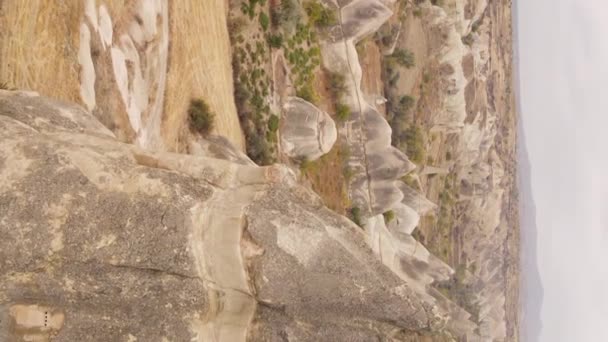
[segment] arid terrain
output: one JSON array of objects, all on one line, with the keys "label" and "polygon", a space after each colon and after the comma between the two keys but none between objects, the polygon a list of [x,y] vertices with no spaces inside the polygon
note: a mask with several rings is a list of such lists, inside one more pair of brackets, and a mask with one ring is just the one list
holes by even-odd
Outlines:
[{"label": "arid terrain", "polygon": [[77,341],[519,341],[519,209],[516,173],[517,118],[513,86],[511,0],[216,0],[194,1],[142,0],[24,1],[0,0],[0,233],[8,237],[0,243],[0,341]]}]

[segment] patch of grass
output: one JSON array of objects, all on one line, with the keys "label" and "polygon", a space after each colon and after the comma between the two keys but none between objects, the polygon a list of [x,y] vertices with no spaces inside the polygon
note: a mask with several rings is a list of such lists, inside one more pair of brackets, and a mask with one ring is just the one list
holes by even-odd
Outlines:
[{"label": "patch of grass", "polygon": [[205,136],[209,134],[214,127],[215,115],[211,111],[207,103],[202,99],[192,99],[188,110],[189,124],[191,129]]}]

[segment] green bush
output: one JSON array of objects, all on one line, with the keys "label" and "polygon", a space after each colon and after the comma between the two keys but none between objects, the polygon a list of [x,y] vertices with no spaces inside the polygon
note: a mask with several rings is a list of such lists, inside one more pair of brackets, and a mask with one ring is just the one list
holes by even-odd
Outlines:
[{"label": "green bush", "polygon": [[342,103],[338,103],[337,105],[336,103],[336,117],[342,122],[347,121],[349,118],[351,114],[350,108],[346,105]]},{"label": "green bush", "polygon": [[363,226],[362,221],[361,212],[360,208],[356,207],[352,207],[350,210],[350,217],[352,221],[356,224],[361,227]]},{"label": "green bush", "polygon": [[252,133],[247,135],[247,141],[246,145],[247,151],[247,155],[255,162],[259,165],[270,165],[273,161],[272,156],[270,151],[270,147],[264,136],[260,134]]},{"label": "green bush", "polygon": [[297,0],[281,0],[281,4],[277,9],[273,11],[273,22],[281,25],[290,32],[293,27],[295,27],[296,23],[300,21],[300,14],[299,5]]},{"label": "green bush", "polygon": [[386,224],[387,224],[392,221],[395,217],[395,214],[393,210],[389,210],[385,212],[384,211],[383,216]]},{"label": "green bush", "polygon": [[272,34],[267,37],[267,40],[270,47],[277,49],[281,48],[283,44],[283,36],[279,34]]},{"label": "green bush", "polygon": [[273,115],[270,116],[268,123],[268,128],[271,132],[275,132],[278,130],[279,126],[279,118],[278,116],[273,114]]},{"label": "green bush", "polygon": [[304,9],[308,16],[310,22],[314,25],[318,27],[326,27],[331,26],[337,24],[337,18],[335,12],[325,7],[316,0],[310,0],[304,3]]},{"label": "green bush", "polygon": [[328,77],[329,89],[335,99],[338,99],[344,95],[348,89],[345,82],[345,78],[343,74],[336,72],[327,72]]},{"label": "green bush", "polygon": [[398,64],[407,68],[411,68],[415,66],[415,61],[413,53],[411,51],[404,49],[396,49],[391,56]]},{"label": "green bush", "polygon": [[318,96],[316,92],[313,87],[312,82],[306,82],[296,90],[296,96],[301,98],[309,102],[313,103],[317,102],[318,98]]},{"label": "green bush", "polygon": [[270,23],[270,20],[267,14],[263,12],[262,11],[259,15],[259,22],[262,27],[263,31],[267,31]]},{"label": "green bush", "polygon": [[389,102],[389,108],[393,118],[403,122],[407,117],[413,107],[415,103],[415,99],[411,96],[407,95],[403,95],[396,104]]},{"label": "green bush", "polygon": [[215,115],[211,111],[209,107],[205,101],[201,99],[192,99],[188,111],[189,123],[192,130],[198,132],[204,136],[208,135],[214,126]]}]

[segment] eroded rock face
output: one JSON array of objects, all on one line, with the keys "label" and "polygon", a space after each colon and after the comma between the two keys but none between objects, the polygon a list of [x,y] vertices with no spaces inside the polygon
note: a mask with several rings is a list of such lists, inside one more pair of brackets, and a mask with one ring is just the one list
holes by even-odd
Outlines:
[{"label": "eroded rock face", "polygon": [[308,160],[316,160],[324,154],[330,151],[337,139],[337,132],[335,124],[329,115],[305,100],[292,96],[284,106],[281,131],[281,146],[284,153],[292,158],[305,158]]},{"label": "eroded rock face", "polygon": [[290,341],[367,341],[400,336],[400,331],[430,328],[442,324],[442,311],[425,304],[402,280],[382,264],[367,245],[365,233],[349,221],[323,207],[315,194],[296,184],[294,174],[282,166],[263,167],[204,156],[191,156],[160,152],[154,153],[117,141],[112,134],[83,109],[49,99],[2,91],[0,95],[0,324],[0,341],[20,341],[32,336],[42,341],[272,341],[286,339]]}]

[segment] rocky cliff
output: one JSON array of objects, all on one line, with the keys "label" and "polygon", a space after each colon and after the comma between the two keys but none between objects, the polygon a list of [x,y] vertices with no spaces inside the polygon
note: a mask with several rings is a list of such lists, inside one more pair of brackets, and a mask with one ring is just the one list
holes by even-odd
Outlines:
[{"label": "rocky cliff", "polygon": [[323,207],[315,194],[295,183],[293,173],[283,166],[259,167],[245,161],[240,162],[209,156],[196,156],[150,151],[117,141],[113,134],[82,108],[29,93],[1,91],[0,96],[0,233],[0,339],[4,341],[186,341],[361,341],[397,339],[407,331],[433,328],[438,319],[434,309],[426,305],[401,279],[382,265],[365,242],[365,233],[351,222]]}]

